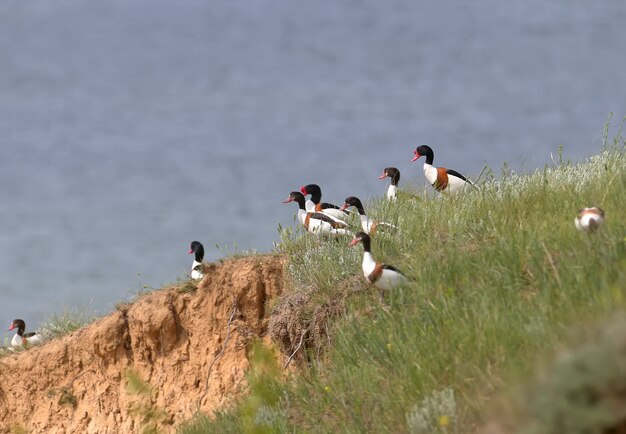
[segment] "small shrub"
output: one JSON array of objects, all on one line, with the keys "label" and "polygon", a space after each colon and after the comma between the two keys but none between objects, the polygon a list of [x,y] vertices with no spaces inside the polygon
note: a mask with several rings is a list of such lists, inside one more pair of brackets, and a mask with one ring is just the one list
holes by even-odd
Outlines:
[{"label": "small shrub", "polygon": [[93,321],[94,317],[93,315],[87,313],[86,309],[80,309],[78,308],[70,309],[65,308],[62,313],[56,313],[45,323],[41,326],[41,333],[46,339],[50,339],[60,337],[70,333],[83,327]]},{"label": "small shrub", "polygon": [[412,434],[421,434],[440,433],[455,432],[456,406],[453,390],[449,388],[439,392],[435,392],[431,395],[425,398],[406,415],[408,432]]},{"label": "small shrub", "polygon": [[561,352],[553,363],[543,372],[539,381],[528,391],[524,400],[527,405],[529,422],[519,432],[523,434],[588,434],[621,433],[626,432],[626,315],[621,314],[606,324],[598,331],[589,336],[587,342]]},{"label": "small shrub", "polygon": [[58,389],[49,389],[46,394],[48,398],[52,398],[58,394],[59,396],[58,401],[57,401],[59,405],[68,405],[72,407],[76,407],[77,403],[77,399],[73,392],[72,387],[63,387]]}]

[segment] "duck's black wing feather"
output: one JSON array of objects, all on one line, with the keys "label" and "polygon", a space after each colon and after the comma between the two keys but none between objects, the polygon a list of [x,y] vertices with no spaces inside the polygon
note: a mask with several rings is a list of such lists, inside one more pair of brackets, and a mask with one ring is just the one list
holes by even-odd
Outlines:
[{"label": "duck's black wing feather", "polygon": [[[339,210],[342,209],[338,206],[333,204],[327,203],[322,203],[321,202],[320,207],[322,210],[327,209],[335,209]],[[350,211],[346,210],[343,210],[343,213],[346,214],[350,214]]]},{"label": "duck's black wing feather", "polygon": [[467,182],[469,182],[465,176],[454,170],[450,169],[446,169],[447,173],[450,175],[452,175],[461,179]]},{"label": "duck's black wing feather", "polygon": [[316,219],[321,220],[330,224],[335,228],[340,227],[348,227],[347,223],[342,223],[323,213],[317,212],[310,214],[310,217]]},{"label": "duck's black wing feather", "polygon": [[382,264],[382,268],[398,272],[398,273],[403,274],[400,270],[395,267],[391,265],[386,264]]}]

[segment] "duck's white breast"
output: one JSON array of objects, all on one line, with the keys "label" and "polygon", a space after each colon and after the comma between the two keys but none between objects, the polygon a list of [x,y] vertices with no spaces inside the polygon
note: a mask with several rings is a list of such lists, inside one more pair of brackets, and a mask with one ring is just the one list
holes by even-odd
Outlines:
[{"label": "duck's white breast", "polygon": [[437,180],[438,173],[437,172],[437,168],[429,164],[424,163],[423,169],[425,177],[429,183],[429,184],[434,185]]}]

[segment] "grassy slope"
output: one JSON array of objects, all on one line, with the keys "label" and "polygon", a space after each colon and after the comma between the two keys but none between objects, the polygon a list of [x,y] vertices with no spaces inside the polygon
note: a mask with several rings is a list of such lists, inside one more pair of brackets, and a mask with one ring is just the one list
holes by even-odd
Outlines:
[{"label": "grassy slope", "polygon": [[[549,354],[573,333],[626,307],[626,158],[621,135],[602,153],[581,164],[564,164],[522,176],[513,175],[497,181],[486,181],[481,190],[462,196],[427,197],[423,195],[391,205],[377,200],[365,207],[370,214],[398,224],[399,230],[395,235],[374,237],[373,256],[398,266],[413,278],[411,284],[387,296],[388,310],[379,306],[375,291],[365,291],[349,299],[346,314],[335,323],[328,353],[291,378],[281,379],[265,352],[257,349],[258,359],[251,375],[251,394],[235,409],[218,415],[215,421],[201,419],[183,428],[183,432],[432,432],[470,432],[480,425],[489,399],[515,379],[528,377],[536,368],[538,356]],[[350,249],[346,241],[322,243],[308,236],[300,237],[287,234],[279,248],[290,254],[295,292],[314,287],[320,304],[332,295],[339,282],[360,272],[361,247]],[[605,209],[607,222],[600,232],[591,236],[575,231],[573,219],[580,207],[598,205]]]}]

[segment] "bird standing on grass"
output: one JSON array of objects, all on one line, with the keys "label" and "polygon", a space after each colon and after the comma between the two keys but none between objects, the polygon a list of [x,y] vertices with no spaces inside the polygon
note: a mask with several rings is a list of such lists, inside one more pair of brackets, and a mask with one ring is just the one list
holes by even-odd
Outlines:
[{"label": "bird standing on grass", "polygon": [[25,333],[25,322],[21,319],[14,319],[8,331],[11,331],[17,328],[17,333],[13,337],[11,341],[12,347],[17,348],[22,347],[26,347],[29,345],[36,345],[41,343],[42,341],[41,335],[35,332]]},{"label": "bird standing on grass", "polygon": [[303,225],[308,232],[316,234],[341,235],[351,235],[347,223],[336,220],[325,214],[320,212],[307,212],[305,208],[305,199],[303,194],[294,190],[283,203],[296,202],[299,207],[297,214],[298,221]]},{"label": "bird standing on grass", "polygon": [[387,199],[392,200],[396,200],[397,194],[398,185],[400,178],[400,172],[397,168],[393,167],[386,167],[382,175],[377,178],[379,179],[383,179],[387,177],[392,178],[386,194]]},{"label": "bird standing on grass", "polygon": [[340,210],[340,207],[336,205],[328,203],[322,203],[321,200],[322,195],[320,187],[316,184],[307,184],[309,185],[302,186],[300,190],[304,196],[311,195],[311,198],[305,202],[306,211],[311,212],[320,212],[330,216],[335,220],[345,223],[344,220],[349,214],[349,212]]},{"label": "bird standing on grass", "polygon": [[413,162],[425,155],[426,159],[423,168],[424,174],[428,182],[438,191],[443,192],[443,191],[456,192],[462,190],[469,185],[476,187],[467,178],[455,170],[438,167],[433,166],[434,154],[433,150],[428,145],[421,145],[416,148],[414,152],[415,155],[411,161]]},{"label": "bird standing on grass", "polygon": [[202,264],[204,255],[204,249],[202,244],[198,241],[193,241],[190,246],[189,254],[195,254],[194,260],[192,264],[191,272],[190,274],[192,279],[196,280],[200,280],[204,277],[203,268]]},{"label": "bird standing on grass", "polygon": [[345,203],[343,205],[340,209],[343,210],[353,206],[357,209],[361,223],[362,228],[365,233],[373,235],[380,228],[395,229],[396,227],[392,224],[381,221],[375,220],[370,219],[366,214],[363,205],[359,198],[351,196],[345,199]]},{"label": "bird standing on grass", "polygon": [[597,207],[589,207],[580,209],[578,215],[575,219],[575,225],[577,229],[590,233],[594,232],[604,223],[604,219],[605,213],[601,208]]},{"label": "bird standing on grass", "polygon": [[396,268],[390,265],[385,264],[376,261],[371,253],[371,239],[369,235],[363,232],[357,232],[349,245],[354,246],[360,242],[363,244],[364,254],[363,253],[362,267],[363,273],[368,283],[379,289],[380,293],[380,301],[383,302],[384,291],[393,289],[408,282],[408,279]]}]

